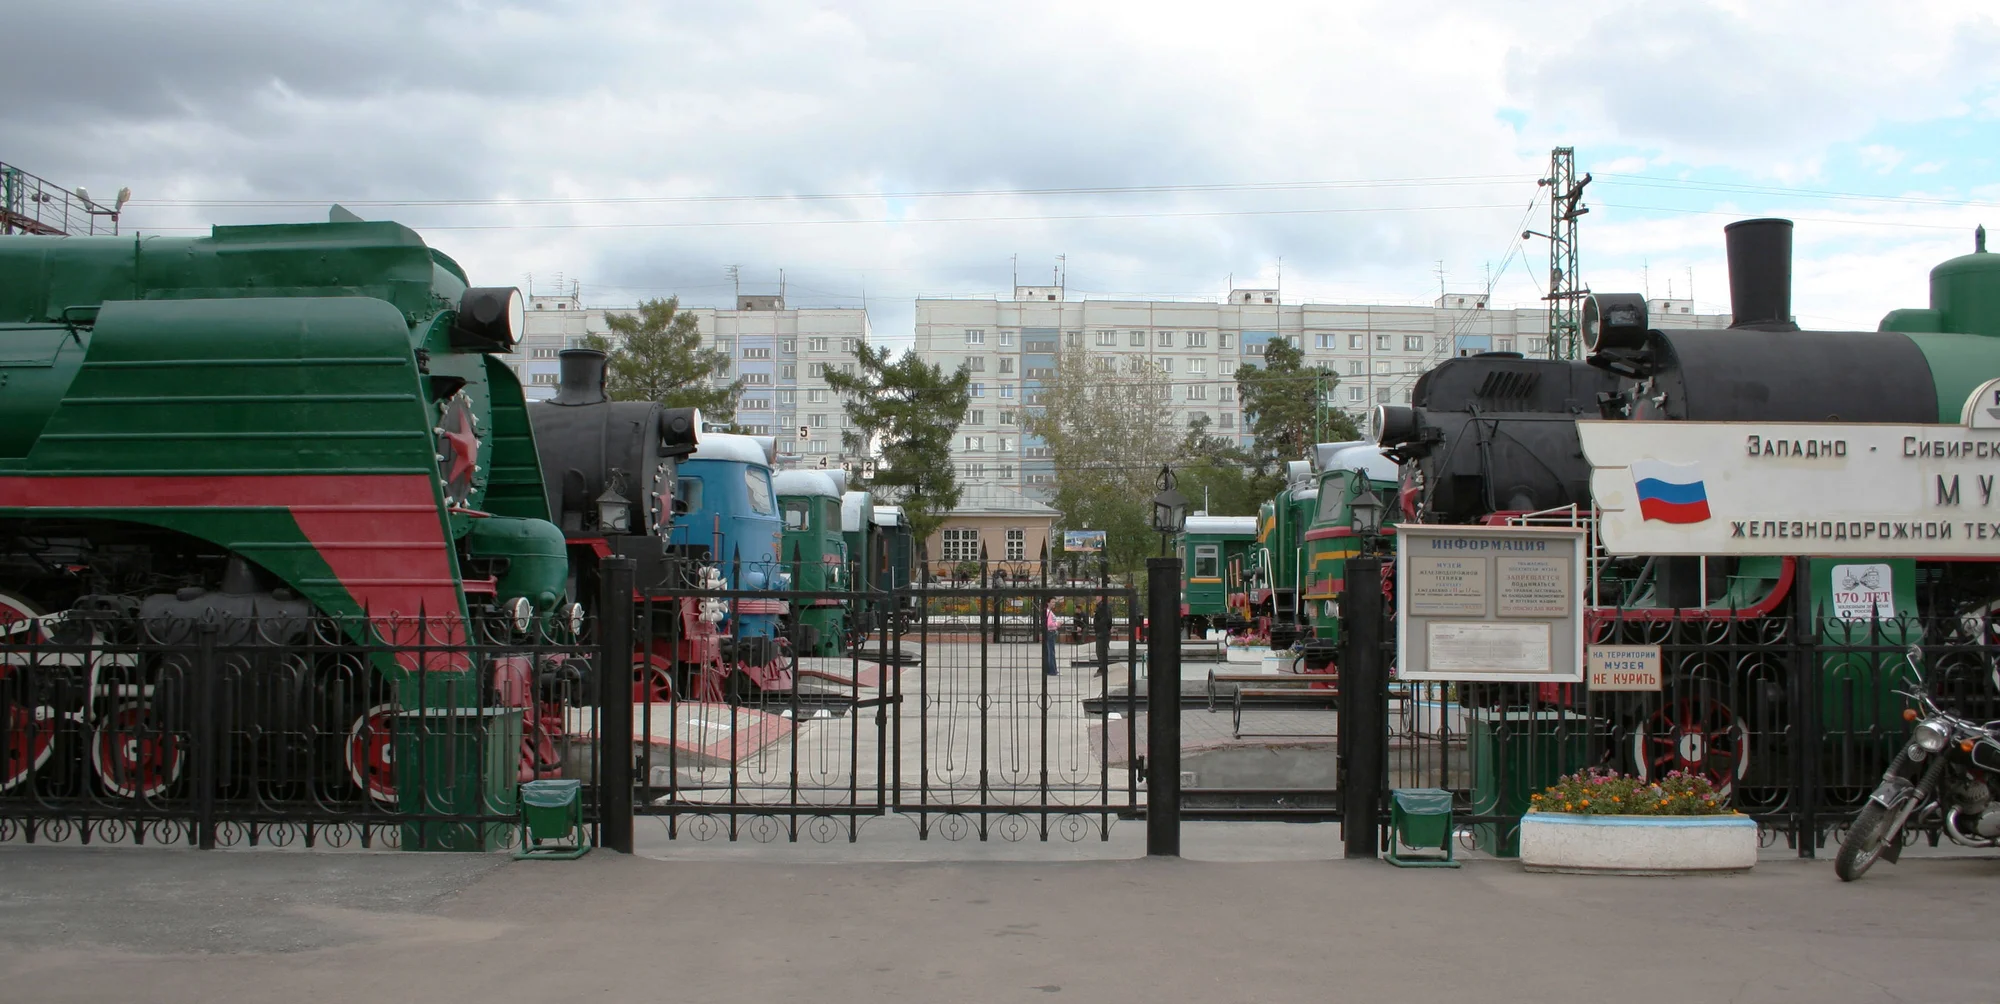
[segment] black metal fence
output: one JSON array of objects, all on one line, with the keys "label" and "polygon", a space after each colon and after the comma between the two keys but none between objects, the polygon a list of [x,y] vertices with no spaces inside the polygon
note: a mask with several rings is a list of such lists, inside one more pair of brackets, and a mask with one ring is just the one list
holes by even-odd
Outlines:
[{"label": "black metal fence", "polygon": [[669,839],[857,840],[865,827],[899,819],[923,839],[1104,839],[1116,818],[1131,815],[1139,803],[1132,693],[1138,672],[1133,645],[1116,637],[1136,606],[1135,592],[1100,581],[1049,582],[1010,574],[947,587],[829,592],[686,588],[647,590],[635,616],[633,813],[657,819]]},{"label": "black metal fence", "polygon": [[1586,684],[1391,683],[1383,703],[1389,726],[1387,786],[1453,790],[1460,823],[1469,825],[1470,841],[1481,850],[1511,854],[1529,798],[1564,774],[1598,766],[1655,778],[1677,771],[1701,774],[1725,795],[1725,804],[1758,820],[1767,844],[1782,840],[1809,857],[1851,820],[1908,733],[1902,710],[1911,703],[1894,692],[1918,685],[1905,658],[1907,644],[1921,643],[1926,683],[1949,704],[1980,720],[2000,717],[2000,649],[1988,616],[1917,621],[1855,621],[1823,616],[1782,616],[1738,618],[1629,611],[1588,620],[1591,644],[1659,645],[1663,671],[1659,691],[1593,690]]},{"label": "black metal fence", "polygon": [[543,777],[586,777],[592,766],[587,745],[595,728],[594,653],[571,625],[507,625],[434,617],[326,618],[301,605],[231,617],[175,618],[111,609],[11,619],[0,636],[0,841],[157,844],[399,847],[413,849],[486,849],[515,840],[517,783]]}]

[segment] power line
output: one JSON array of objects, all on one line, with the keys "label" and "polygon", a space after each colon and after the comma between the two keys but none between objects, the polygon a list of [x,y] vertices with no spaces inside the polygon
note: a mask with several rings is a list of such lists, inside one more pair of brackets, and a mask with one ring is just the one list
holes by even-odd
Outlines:
[{"label": "power line", "polygon": [[707,204],[745,202],[839,201],[843,200],[1012,197],[1284,191],[1457,186],[1519,183],[1519,174],[1382,179],[1039,188],[942,190],[900,192],[784,193],[698,196],[627,196],[539,198],[386,199],[368,200],[324,199],[135,199],[131,205],[215,208],[277,206],[322,206],[335,201],[350,208],[415,207],[470,207]]}]

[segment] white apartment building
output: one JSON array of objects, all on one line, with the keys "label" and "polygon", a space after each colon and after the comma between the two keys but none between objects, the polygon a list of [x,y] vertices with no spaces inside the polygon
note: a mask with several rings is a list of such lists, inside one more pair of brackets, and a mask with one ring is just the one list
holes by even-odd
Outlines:
[{"label": "white apartment building", "polygon": [[[782,295],[739,294],[736,309],[684,308],[696,317],[703,344],[729,353],[730,371],[716,374],[722,384],[741,376],[746,383],[737,403],[736,420],[751,435],[775,435],[782,455],[835,458],[842,452],[841,433],[846,425],[845,413],[823,377],[829,366],[853,372],[856,348],[870,337],[867,313],[859,308],[788,308]],[[560,350],[581,346],[590,335],[611,336],[605,315],[633,311],[583,307],[574,292],[530,297],[525,334],[517,352],[505,357],[521,378],[530,401],[552,397],[558,379]],[[802,440],[797,432],[802,426],[809,434]]]},{"label": "white apartment building", "polygon": [[[1429,307],[1283,303],[1276,289],[1235,289],[1222,302],[1069,300],[1061,287],[1021,286],[1011,300],[929,298],[916,301],[915,346],[921,356],[950,370],[963,363],[972,371],[972,400],[965,422],[952,441],[962,479],[1016,487],[1043,501],[1053,492],[1054,476],[1046,445],[1020,429],[1021,410],[1035,407],[1062,351],[1077,347],[1108,358],[1121,372],[1142,361],[1160,368],[1170,383],[1171,404],[1163,419],[1181,428],[1206,415],[1213,433],[1251,442],[1236,395],[1235,370],[1245,362],[1256,365],[1273,339],[1284,338],[1302,347],[1307,365],[1327,365],[1340,377],[1335,403],[1362,421],[1374,404],[1407,401],[1416,376],[1447,357],[1489,351],[1516,351],[1532,356],[1546,354],[1546,309],[1489,309],[1482,295],[1448,294]],[[1690,300],[1649,300],[1655,327],[1727,327],[1729,316],[1695,314]]]}]

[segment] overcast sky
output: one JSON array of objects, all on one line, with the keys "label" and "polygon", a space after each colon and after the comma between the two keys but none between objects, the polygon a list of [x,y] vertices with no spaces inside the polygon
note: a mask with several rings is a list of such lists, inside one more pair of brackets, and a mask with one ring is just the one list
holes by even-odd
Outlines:
[{"label": "overcast sky", "polygon": [[330,201],[414,226],[483,284],[581,282],[586,302],[610,306],[677,292],[687,304],[729,303],[728,265],[740,266],[744,292],[773,290],[783,269],[792,305],[868,305],[878,334],[908,336],[913,297],[996,295],[1013,281],[1045,282],[1063,255],[1072,296],[1216,299],[1235,284],[1282,285],[1286,301],[1428,303],[1440,283],[1471,292],[1492,281],[1497,306],[1538,304],[1547,278],[1546,245],[1518,234],[1548,225],[1537,185],[1554,145],[1571,145],[1592,182],[1581,236],[1584,282],[1597,291],[1693,292],[1703,309],[1727,310],[1720,227],[1745,215],[1785,215],[1798,220],[1795,312],[1807,326],[1872,328],[1886,309],[1924,305],[1928,267],[1970,248],[1974,223],[2000,223],[2000,30],[1988,2],[1839,0],[1201,3],[443,3],[65,2],[11,10],[9,54],[0,69],[0,160],[101,197],[130,185],[126,230],[192,234],[212,223],[322,219]]}]

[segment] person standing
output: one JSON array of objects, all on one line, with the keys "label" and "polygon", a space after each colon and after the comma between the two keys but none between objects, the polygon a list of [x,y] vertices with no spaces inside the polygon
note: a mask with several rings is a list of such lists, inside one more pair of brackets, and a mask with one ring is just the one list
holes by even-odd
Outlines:
[{"label": "person standing", "polygon": [[1060,627],[1060,622],[1054,610],[1053,599],[1045,600],[1043,613],[1044,631],[1042,641],[1042,658],[1044,671],[1049,677],[1058,675],[1056,664],[1056,642]]}]

